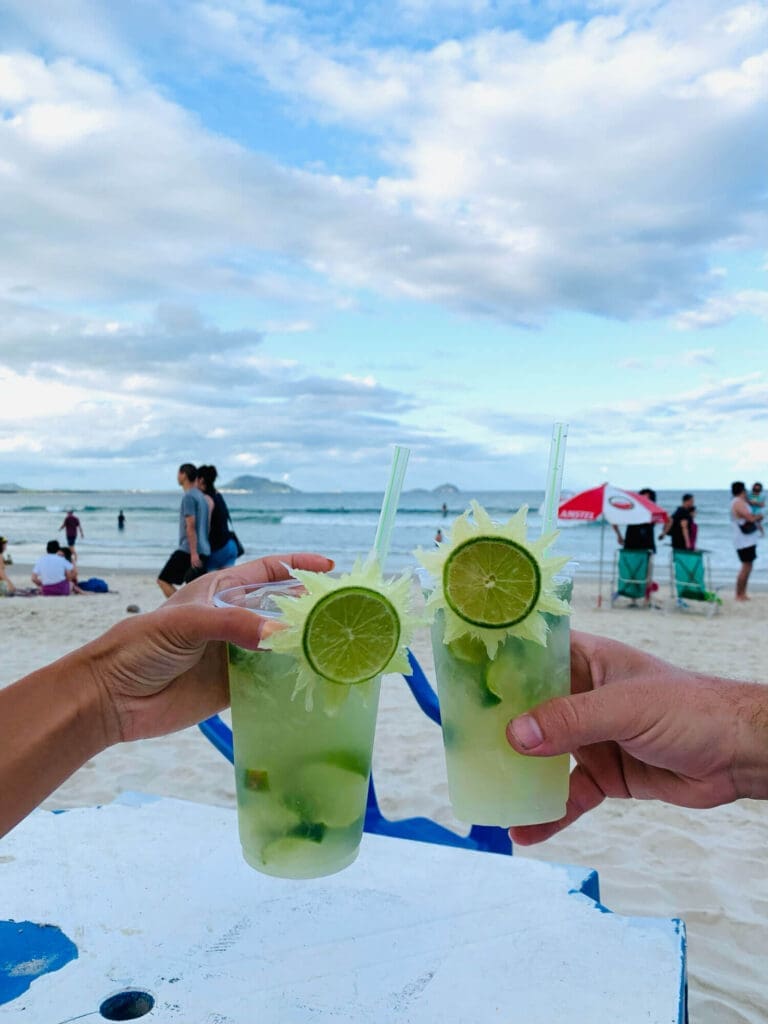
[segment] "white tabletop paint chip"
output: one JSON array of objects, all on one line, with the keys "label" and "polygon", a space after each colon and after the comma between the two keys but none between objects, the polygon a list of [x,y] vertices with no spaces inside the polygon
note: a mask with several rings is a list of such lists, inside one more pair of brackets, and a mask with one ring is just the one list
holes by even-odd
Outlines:
[{"label": "white tabletop paint chip", "polygon": [[[0,1006],[0,1019],[56,1024],[86,1015],[85,1022],[104,1020],[98,1009],[105,998],[127,987],[148,991],[157,1004],[142,1020],[167,1024],[342,1024],[472,1024],[495,1021],[511,1024],[679,1024],[685,971],[684,927],[675,920],[628,918],[609,913],[577,890],[589,882],[590,870],[367,835],[357,862],[336,876],[308,882],[282,881],[257,874],[241,860],[234,811],[170,799],[132,806],[121,803],[60,813],[35,812],[0,844],[0,917],[56,926],[77,948],[78,955],[56,971],[39,976],[22,995]],[[8,950],[0,949],[0,964],[8,962]]]}]

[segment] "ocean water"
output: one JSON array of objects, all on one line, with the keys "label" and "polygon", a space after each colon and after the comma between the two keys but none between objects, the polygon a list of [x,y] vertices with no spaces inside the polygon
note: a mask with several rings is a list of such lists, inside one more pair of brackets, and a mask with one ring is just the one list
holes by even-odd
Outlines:
[{"label": "ocean water", "polygon": [[[58,529],[68,509],[73,508],[82,522],[86,538],[77,543],[81,571],[132,568],[157,573],[177,543],[180,490],[172,492],[29,492],[0,494],[0,533],[8,538],[13,561],[29,565],[43,552],[48,539],[66,540]],[[357,555],[368,553],[374,539],[382,493],[297,493],[282,495],[224,492],[236,530],[248,557],[302,550],[317,550],[335,559],[341,569],[349,568]],[[529,530],[536,536],[542,526],[538,510],[544,498],[541,492],[499,491],[444,495],[412,490],[401,497],[387,569],[397,571],[413,565],[412,551],[418,546],[432,546],[437,527],[449,532],[452,520],[466,509],[471,498],[477,498],[497,520],[508,518],[522,505],[529,505]],[[696,492],[699,547],[709,551],[714,585],[730,588],[738,569],[728,517],[730,494],[721,490]],[[577,560],[579,576],[598,576],[602,527],[598,524],[564,524],[555,550]],[[611,527],[604,527],[604,573],[609,579],[617,544]],[[667,540],[657,555],[655,576],[663,587],[669,575],[669,545]],[[671,513],[679,504],[680,492],[659,492],[659,503]],[[758,559],[752,578],[756,586],[768,586],[768,565]],[[123,509],[127,526],[122,532],[117,529],[117,514]],[[448,506],[447,517],[440,512],[443,500]]]}]

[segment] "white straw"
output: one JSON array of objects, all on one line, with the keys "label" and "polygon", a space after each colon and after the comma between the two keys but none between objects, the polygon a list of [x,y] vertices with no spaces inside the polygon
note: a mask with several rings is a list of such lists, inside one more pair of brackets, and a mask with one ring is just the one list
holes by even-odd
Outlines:
[{"label": "white straw", "polygon": [[410,448],[395,445],[389,481],[384,494],[372,555],[378,561],[379,569],[383,572],[385,560],[388,554],[400,496],[410,453]]},{"label": "white straw", "polygon": [[542,535],[550,532],[556,528],[557,514],[561,491],[568,427],[565,423],[554,423],[547,472],[547,488],[544,500],[542,522]]}]

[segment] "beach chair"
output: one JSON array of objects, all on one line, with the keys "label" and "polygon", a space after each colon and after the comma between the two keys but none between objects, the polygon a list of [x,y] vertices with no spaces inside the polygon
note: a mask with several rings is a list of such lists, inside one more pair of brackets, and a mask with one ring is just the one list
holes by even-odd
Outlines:
[{"label": "beach chair", "polygon": [[708,552],[704,550],[681,550],[673,549],[670,565],[670,584],[676,607],[680,610],[689,610],[689,602],[699,603],[708,615],[717,614],[723,601],[711,587],[711,572]]},{"label": "beach chair", "polygon": [[640,600],[647,607],[649,603],[653,560],[651,552],[647,550],[634,550],[618,549],[614,559],[614,568],[611,595],[611,607],[615,607],[617,602],[621,598],[626,598],[634,608]]},{"label": "beach chair", "polygon": [[[369,785],[364,826],[364,831],[374,834],[506,855],[512,855],[512,845],[506,830],[498,827],[473,825],[468,835],[461,835],[425,817],[392,820],[385,818],[379,807],[372,774]],[[421,710],[436,724],[441,725],[438,699],[413,653],[409,649],[408,654],[411,673],[403,676]],[[230,763],[234,763],[233,741],[231,729],[216,715],[198,724],[201,732]]]}]

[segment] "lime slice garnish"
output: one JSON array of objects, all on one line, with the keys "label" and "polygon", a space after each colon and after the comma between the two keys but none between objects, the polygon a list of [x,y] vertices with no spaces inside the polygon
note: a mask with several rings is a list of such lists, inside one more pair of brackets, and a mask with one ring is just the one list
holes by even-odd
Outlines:
[{"label": "lime slice garnish", "polygon": [[476,626],[493,629],[509,628],[528,617],[537,603],[541,588],[541,573],[535,557],[523,545],[503,537],[479,536],[468,540],[449,554],[443,570],[443,584],[445,599],[452,611],[461,619]]},{"label": "lime slice garnish", "polygon": [[386,597],[371,589],[359,587],[344,587],[327,594],[312,608],[305,623],[302,640],[304,654],[310,666],[315,673],[328,681],[341,684],[358,684],[377,676],[394,656],[400,639],[400,621],[394,606]]}]

